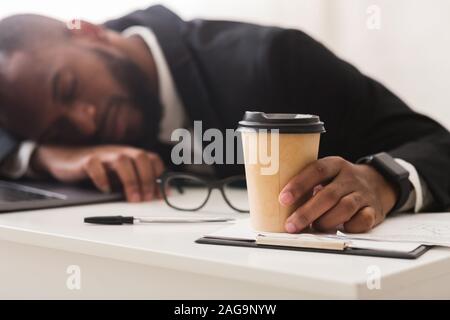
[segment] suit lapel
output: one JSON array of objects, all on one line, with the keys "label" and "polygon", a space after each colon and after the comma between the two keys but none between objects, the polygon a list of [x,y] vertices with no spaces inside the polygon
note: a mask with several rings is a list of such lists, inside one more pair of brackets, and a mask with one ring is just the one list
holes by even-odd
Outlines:
[{"label": "suit lapel", "polygon": [[[168,63],[169,67],[177,89],[185,107],[191,126],[195,120],[201,120],[203,130],[210,128],[224,129],[216,114],[213,109],[210,98],[192,53],[188,47],[184,38],[184,34],[188,32],[188,24],[172,12],[166,8],[160,5],[137,11],[118,19],[106,22],[104,26],[120,32],[129,27],[139,25],[151,28],[158,40],[160,46]],[[166,163],[171,163],[170,158],[170,154],[171,146],[160,144],[154,148],[164,159]]]},{"label": "suit lapel", "polygon": [[195,63],[191,53],[185,43],[183,35],[186,30],[187,24],[171,11],[162,6],[156,6],[149,9],[147,18],[148,26],[152,29],[156,36],[167,61],[176,86],[190,119],[190,125],[193,125],[193,120],[203,120],[203,129],[212,128],[222,129],[215,113],[211,105],[209,97],[197,66]]}]

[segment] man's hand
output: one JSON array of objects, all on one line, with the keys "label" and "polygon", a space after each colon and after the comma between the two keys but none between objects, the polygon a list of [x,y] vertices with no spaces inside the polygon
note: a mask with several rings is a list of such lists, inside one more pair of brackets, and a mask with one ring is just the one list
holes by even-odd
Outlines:
[{"label": "man's hand", "polygon": [[164,164],[157,154],[143,150],[125,146],[104,146],[82,147],[40,146],[35,152],[32,159],[32,168],[38,171],[48,173],[59,181],[66,182],[75,182],[90,179],[98,189],[104,192],[110,192],[112,188],[111,177],[116,176],[123,187],[127,200],[131,202],[148,201],[160,196],[158,188],[156,184],[156,178],[160,176],[164,169]]},{"label": "man's hand", "polygon": [[314,195],[294,211],[292,215],[286,220],[286,230],[291,233],[296,233],[311,225],[316,229],[323,231],[335,230],[339,226],[343,224],[345,231],[353,233],[366,232],[383,221],[388,212],[392,209],[396,202],[397,196],[395,188],[389,183],[373,168],[367,165],[355,165],[339,157],[328,157],[317,160],[309,165],[293,178],[289,182],[280,193],[279,200],[282,205],[290,205],[314,191]]}]

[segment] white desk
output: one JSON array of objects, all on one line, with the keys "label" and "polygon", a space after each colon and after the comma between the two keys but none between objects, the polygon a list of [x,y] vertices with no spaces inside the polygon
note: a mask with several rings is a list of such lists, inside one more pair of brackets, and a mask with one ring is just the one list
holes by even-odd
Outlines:
[{"label": "white desk", "polygon": [[[66,299],[95,298],[209,299],[222,298],[274,298],[450,298],[450,250],[441,248],[431,250],[417,260],[404,260],[314,253],[204,245],[193,243],[197,238],[224,226],[224,224],[183,224],[116,226],[85,225],[82,217],[96,215],[176,215],[180,213],[169,208],[162,202],[139,204],[116,203],[6,214],[0,214],[0,298],[62,298]],[[79,266],[81,271],[81,290],[69,290],[66,283],[69,276],[66,272],[69,265]],[[381,273],[381,290],[370,290],[367,286],[368,266],[376,266]],[[205,212],[242,217],[226,208],[220,197],[214,197]]]}]

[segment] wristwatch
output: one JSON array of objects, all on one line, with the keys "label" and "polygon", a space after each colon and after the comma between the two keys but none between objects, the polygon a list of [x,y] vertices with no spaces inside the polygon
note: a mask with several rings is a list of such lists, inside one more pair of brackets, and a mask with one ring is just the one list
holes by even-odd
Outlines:
[{"label": "wristwatch", "polygon": [[372,166],[384,177],[391,183],[397,187],[398,194],[398,198],[396,203],[391,211],[396,211],[404,205],[408,198],[412,190],[411,184],[409,180],[409,173],[404,167],[397,163],[393,157],[386,153],[382,152],[377,154],[364,157],[360,159],[355,163],[360,164],[367,164]]}]

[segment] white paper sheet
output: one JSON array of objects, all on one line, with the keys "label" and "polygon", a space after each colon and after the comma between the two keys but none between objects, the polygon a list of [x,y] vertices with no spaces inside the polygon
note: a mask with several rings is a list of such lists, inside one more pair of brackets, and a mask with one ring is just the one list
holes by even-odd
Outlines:
[{"label": "white paper sheet", "polygon": [[338,233],[345,238],[384,241],[409,242],[413,242],[431,245],[437,245],[450,247],[450,213],[421,213],[419,214],[397,214],[389,217],[381,224],[368,233],[356,234]]},{"label": "white paper sheet", "polygon": [[[211,233],[204,236],[206,237],[218,239],[237,240],[254,241],[258,233],[251,228],[249,219],[242,219],[237,221],[232,225]],[[385,250],[400,252],[411,252],[421,245],[421,243],[413,242],[401,242],[377,241],[353,239],[347,238],[349,247],[362,249]],[[325,242],[328,239],[342,239],[342,237],[332,234],[308,234],[268,233],[262,233],[262,234],[280,238],[281,237],[287,238],[324,239]]]},{"label": "white paper sheet", "polygon": [[228,226],[218,230],[218,231],[205,235],[205,237],[220,239],[236,240],[240,240],[253,241],[255,240],[258,233],[251,228],[249,219],[241,219],[236,221],[233,225]]}]

